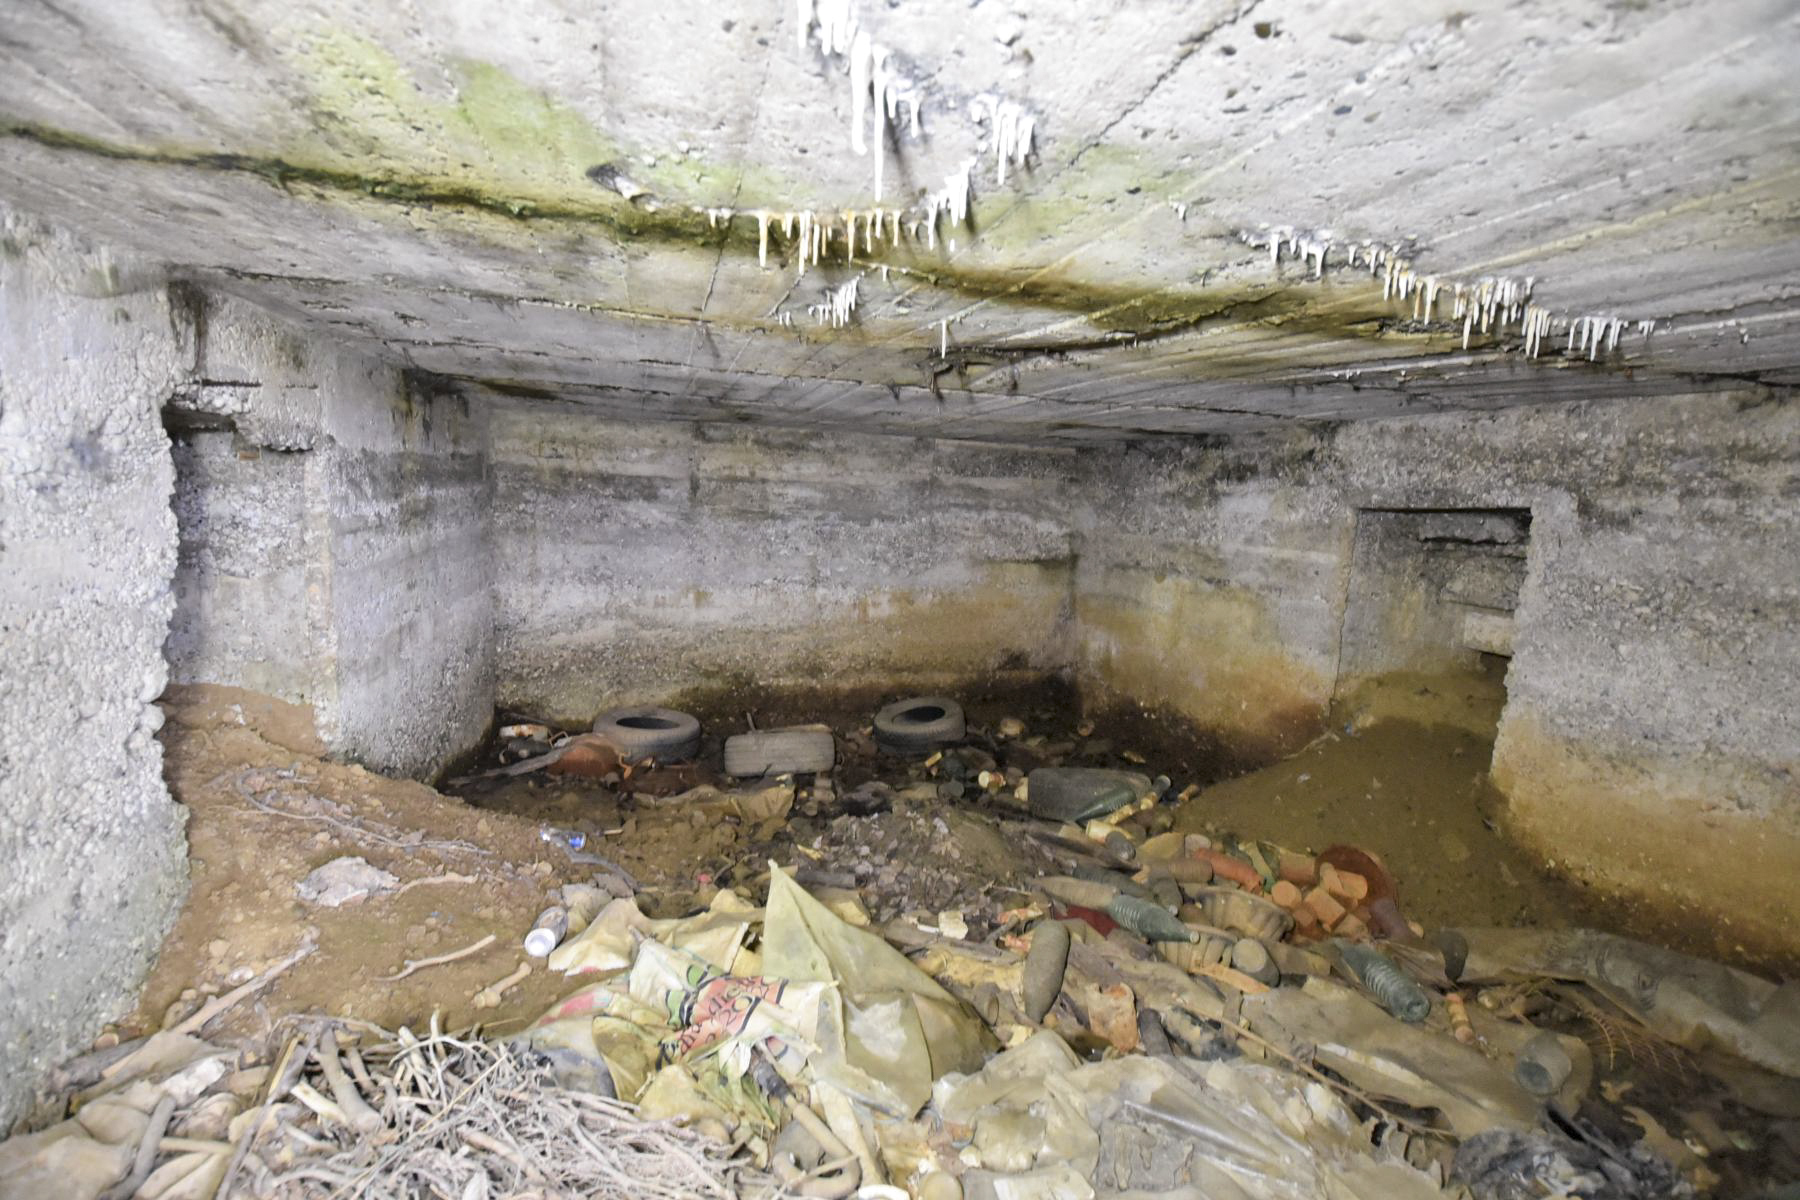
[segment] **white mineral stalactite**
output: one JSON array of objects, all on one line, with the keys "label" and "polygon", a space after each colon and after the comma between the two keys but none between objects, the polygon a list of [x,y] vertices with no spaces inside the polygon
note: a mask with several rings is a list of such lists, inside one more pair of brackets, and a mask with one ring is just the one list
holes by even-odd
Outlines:
[{"label": "white mineral stalactite", "polygon": [[[851,104],[850,143],[856,155],[867,155],[873,142],[874,164],[874,199],[881,200],[884,187],[887,124],[897,116],[900,103],[907,104],[909,111],[907,126],[914,138],[920,136],[921,97],[915,82],[891,68],[892,52],[874,39],[853,14],[851,0],[799,0],[796,12],[798,49],[803,52],[814,37],[823,55],[843,57],[848,74]],[[865,134],[864,120],[872,122],[872,139]]]},{"label": "white mineral stalactite", "polygon": [[971,174],[976,160],[970,159],[956,170],[946,175],[943,188],[926,198],[921,222],[929,248],[935,250],[937,237],[937,222],[940,214],[947,215],[952,229],[967,221],[970,203]]},{"label": "white mineral stalactite", "polygon": [[1033,147],[1036,117],[1015,101],[984,94],[971,102],[971,112],[979,121],[984,110],[989,124],[996,169],[996,184],[1004,187],[1009,166],[1023,167]]},{"label": "white mineral stalactite", "polygon": [[829,323],[833,328],[842,328],[848,325],[858,304],[861,276],[858,275],[839,287],[826,289],[823,301],[808,306],[808,311],[819,324]]},{"label": "white mineral stalactite", "polygon": [[888,67],[889,51],[883,47],[874,44],[871,49],[872,67],[869,88],[874,102],[871,108],[874,138],[874,199],[878,202],[883,198],[887,126],[891,113],[890,92],[895,85]]},{"label": "white mineral stalactite", "polygon": [[[849,54],[849,67],[852,109],[850,135],[852,148],[859,156],[868,153],[863,131],[863,123],[868,107],[875,49],[867,32],[859,29],[854,36]],[[878,127],[881,119],[878,107],[877,114]]]},{"label": "white mineral stalactite", "polygon": [[[1381,277],[1383,302],[1410,301],[1413,320],[1434,322],[1437,299],[1446,286],[1452,290],[1451,320],[1462,322],[1461,345],[1467,351],[1473,332],[1491,333],[1516,328],[1524,340],[1524,351],[1529,358],[1538,358],[1548,337],[1559,331],[1567,330],[1566,356],[1581,354],[1595,362],[1601,352],[1614,353],[1628,322],[1620,317],[1595,314],[1562,318],[1532,301],[1537,277],[1483,276],[1470,283],[1419,273],[1397,244],[1385,245],[1367,241],[1349,243],[1344,265],[1347,270],[1366,265],[1372,276]],[[1290,226],[1263,226],[1256,230],[1240,230],[1237,237],[1252,248],[1268,249],[1271,265],[1278,267],[1285,254],[1301,261],[1311,270],[1314,278],[1321,278],[1333,238],[1327,231],[1306,232]],[[1637,332],[1647,336],[1654,328],[1654,321],[1636,321]]]}]

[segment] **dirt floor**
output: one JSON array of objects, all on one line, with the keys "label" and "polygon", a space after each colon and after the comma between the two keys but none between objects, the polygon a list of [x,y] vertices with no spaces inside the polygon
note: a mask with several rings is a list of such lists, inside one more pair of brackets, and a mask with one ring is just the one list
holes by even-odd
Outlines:
[{"label": "dirt floor", "polygon": [[1608,916],[1577,889],[1551,876],[1505,835],[1503,824],[1504,799],[1487,776],[1504,690],[1498,673],[1463,677],[1390,677],[1369,683],[1336,704],[1328,731],[1300,752],[1280,762],[1210,787],[1182,809],[1176,827],[1211,835],[1234,834],[1313,852],[1335,844],[1357,845],[1378,854],[1399,883],[1406,914],[1429,926],[1591,924]]},{"label": "dirt floor", "polygon": [[[979,767],[1018,774],[1046,764],[1130,767],[1202,789],[1172,815],[1176,829],[1256,839],[1310,852],[1344,842],[1377,852],[1398,881],[1402,908],[1422,925],[1587,925],[1658,940],[1652,917],[1600,903],[1557,879],[1508,840],[1486,771],[1501,694],[1497,675],[1455,681],[1387,679],[1345,698],[1325,735],[1286,761],[1226,779],[1239,764],[1154,714],[1082,714],[1071,691],[1055,682],[968,692],[969,745],[956,764],[909,762],[879,753],[867,730],[868,714],[891,696],[799,692],[753,702],[728,694],[685,698],[708,729],[697,764],[606,779],[546,775],[467,779],[441,792],[327,760],[312,733],[309,711],[236,689],[192,686],[170,692],[163,736],[171,791],[188,808],[193,892],[121,1037],[150,1032],[311,943],[317,947],[252,1002],[237,1006],[217,1037],[269,1037],[285,1015],[314,1012],[419,1029],[437,1012],[449,1029],[480,1023],[500,1035],[524,1026],[571,990],[570,982],[523,955],[520,940],[560,885],[622,870],[649,916],[692,913],[724,885],[759,896],[771,861],[796,867],[807,885],[855,889],[877,923],[908,913],[924,924],[965,922],[971,938],[985,937],[1020,899],[1012,884],[1093,864],[1029,819],[1010,786],[985,790],[973,778]],[[1602,1094],[1653,1113],[1680,1146],[1708,1140],[1721,1195],[1744,1194],[1800,1165],[1800,1090],[1790,1081],[1627,1043],[1599,1062]],[[722,740],[753,721],[762,728],[806,720],[828,722],[838,734],[839,762],[829,781],[801,778],[786,816],[768,821],[725,817],[668,798],[714,780]],[[343,856],[358,856],[395,877],[393,888],[334,908],[303,898],[297,886],[311,871]],[[540,833],[547,827],[580,833],[604,865],[578,861]],[[528,962],[534,969],[493,1008],[476,1008],[475,994]],[[477,953],[397,979],[410,962],[450,953],[493,936]],[[1007,718],[1024,724],[1020,736],[998,736]]]},{"label": "dirt floor", "polygon": [[[419,1028],[438,1007],[453,1028],[484,1018],[496,1027],[533,1018],[566,990],[563,980],[536,970],[512,995],[505,1010],[483,1014],[470,1005],[474,994],[524,961],[518,940],[561,883],[581,877],[526,817],[474,812],[429,788],[328,761],[313,734],[310,711],[239,689],[198,685],[173,689],[165,701],[166,773],[173,793],[189,810],[191,893],[144,989],[139,1010],[121,1024],[124,1036],[160,1028],[171,1009],[186,1010],[314,941],[318,950],[281,976],[252,1006],[239,1006],[225,1035],[259,1032],[283,1014],[312,1011]],[[310,871],[347,854],[395,875],[404,889],[331,908],[305,902],[295,889]],[[490,933],[496,940],[481,953],[392,982],[408,961],[459,950]]]}]

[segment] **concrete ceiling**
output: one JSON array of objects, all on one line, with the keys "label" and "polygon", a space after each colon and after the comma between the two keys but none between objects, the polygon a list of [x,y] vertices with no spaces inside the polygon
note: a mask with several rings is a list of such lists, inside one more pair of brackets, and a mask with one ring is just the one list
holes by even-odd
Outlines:
[{"label": "concrete ceiling", "polygon": [[[1794,1],[1120,0],[589,0],[6,0],[0,18],[0,196],[466,386],[641,418],[748,420],[1038,442],[1240,430],[1290,422],[1800,381],[1800,19]],[[853,22],[923,115],[915,138],[904,102],[884,134],[884,237],[846,261],[843,213],[874,207],[875,155],[851,147],[863,38],[841,55]],[[1464,330],[1455,289],[1531,278],[1530,304]],[[993,143],[1000,112],[1036,118],[1030,152],[999,181]],[[906,230],[973,158],[969,219]],[[804,269],[779,214],[808,210],[830,229],[823,260]],[[840,328],[813,311],[854,278],[858,303]],[[1525,353],[1526,326],[1548,324],[1537,356]],[[760,262],[758,210],[777,214]]]}]

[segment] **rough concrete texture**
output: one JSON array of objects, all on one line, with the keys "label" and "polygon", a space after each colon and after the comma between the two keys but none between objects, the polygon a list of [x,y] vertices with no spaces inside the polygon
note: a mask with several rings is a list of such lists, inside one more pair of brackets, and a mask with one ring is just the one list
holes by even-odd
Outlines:
[{"label": "rough concrete texture", "polygon": [[263,450],[228,430],[177,432],[173,447],[177,483],[174,504],[180,531],[180,552],[175,580],[176,606],[166,646],[172,683],[216,682],[239,686],[324,710],[336,688],[326,651],[327,636],[318,599],[329,593],[328,559],[318,521],[309,519],[308,456]]},{"label": "rough concrete texture", "polygon": [[167,647],[177,680],[249,687],[313,706],[321,735],[331,750],[385,771],[427,777],[481,739],[492,716],[494,672],[486,412],[370,358],[304,335],[241,302],[189,292],[182,294],[193,329],[194,370],[175,408],[182,548],[178,609]]},{"label": "rough concrete texture", "polygon": [[1427,675],[1473,670],[1479,666],[1478,648],[1468,645],[1472,618],[1476,632],[1504,627],[1515,608],[1526,564],[1530,517],[1484,512],[1400,512],[1365,510],[1357,514],[1340,640],[1336,694],[1348,694],[1364,679],[1399,672]]},{"label": "rough concrete texture", "polygon": [[520,406],[494,415],[500,698],[507,707],[564,721],[587,721],[604,706],[670,698],[687,687],[801,684],[922,688],[1011,669],[1041,672],[1066,667],[1073,563],[1065,500],[1073,463],[1070,451],[1012,449],[918,439],[817,436],[712,426],[628,425]]},{"label": "rough concrete texture", "polygon": [[1136,702],[1181,712],[1252,757],[1295,748],[1314,734],[1334,686],[1351,525],[1320,469],[1329,442],[1324,437],[1286,435],[1200,449],[1148,448],[1090,454],[1084,461],[1087,509],[1080,515],[1076,591],[1079,674],[1091,699]]},{"label": "rough concrete texture", "polygon": [[1532,519],[1494,770],[1518,833],[1561,868],[1603,887],[1659,900],[1720,923],[1753,952],[1796,953],[1800,938],[1786,916],[1800,904],[1800,735],[1793,720],[1795,679],[1800,677],[1800,512],[1800,404],[1750,394],[1665,400],[1654,407],[1624,402],[1349,424],[1330,432],[1245,438],[1205,449],[1136,448],[1097,456],[1088,464],[1099,498],[1083,529],[1132,528],[1130,536],[1082,538],[1076,598],[1083,676],[1094,688],[1167,705],[1238,737],[1290,742],[1315,727],[1333,690],[1359,509],[1528,508]]},{"label": "rough concrete texture", "polygon": [[[1634,397],[1800,379],[1799,244],[1790,225],[1800,194],[1800,17],[1790,0],[1620,4],[1602,0],[1195,0],[1189,3],[900,1],[847,6],[924,106],[920,131],[865,125],[870,153],[853,150],[850,68],[785,1],[436,4],[425,22],[411,0],[214,0],[188,7],[146,0],[18,0],[0,18],[0,194],[244,290],[332,334],[366,339],[416,367],[510,392],[554,393],[619,417],[763,421],[968,438],[1081,441],[1152,431],[1201,432],[1611,395]],[[1537,356],[1526,355],[1521,317],[1469,327],[1455,313],[1455,287],[1516,279],[1555,322]],[[1026,162],[998,170],[995,109],[1011,102],[1037,119]],[[1394,247],[1443,293],[1388,295],[1364,248]],[[798,230],[777,219],[759,256],[759,215],[804,212],[829,227],[823,262],[800,273]],[[950,176],[973,161],[970,218],[915,231]],[[859,301],[841,328],[825,322],[832,294],[855,280]],[[1617,319],[1623,335],[1589,351],[1585,318]],[[905,226],[883,243],[867,235],[877,204]],[[848,212],[865,236],[849,262]]]},{"label": "rough concrete texture", "polygon": [[[489,538],[492,496],[487,453],[487,414],[464,399],[409,380],[367,360],[340,362],[326,389],[332,448],[323,461],[331,547],[331,619],[339,690],[320,730],[333,750],[382,770],[426,777],[478,743],[491,724],[495,699],[494,563]],[[332,411],[337,404],[351,411],[341,418]]]},{"label": "rough concrete texture", "polygon": [[171,609],[177,533],[169,502],[174,477],[158,412],[185,368],[160,278],[0,210],[0,661],[0,1066],[0,1131],[18,1118],[41,1071],[97,1034],[102,1023],[127,1010],[186,889],[184,813],[170,798],[161,780],[160,711],[152,703],[166,684],[161,648]]}]

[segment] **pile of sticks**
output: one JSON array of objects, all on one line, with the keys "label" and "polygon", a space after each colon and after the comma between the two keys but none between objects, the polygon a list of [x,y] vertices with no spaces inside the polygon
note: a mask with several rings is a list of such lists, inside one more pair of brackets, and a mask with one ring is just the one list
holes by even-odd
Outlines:
[{"label": "pile of sticks", "polygon": [[337,1197],[547,1200],[559,1196],[656,1200],[770,1194],[777,1189],[769,1178],[733,1156],[733,1149],[668,1121],[646,1121],[617,1100],[558,1086],[547,1067],[531,1053],[500,1043],[445,1034],[373,1031],[353,1040],[333,1024],[320,1023],[292,1041],[262,1115],[250,1131],[223,1192],[295,1200]]}]

